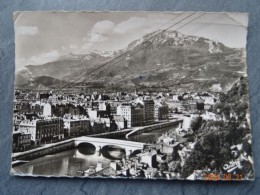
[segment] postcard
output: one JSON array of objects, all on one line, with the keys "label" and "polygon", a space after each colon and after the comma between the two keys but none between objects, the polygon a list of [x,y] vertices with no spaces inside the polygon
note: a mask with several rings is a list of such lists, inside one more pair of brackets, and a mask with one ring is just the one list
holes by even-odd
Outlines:
[{"label": "postcard", "polygon": [[13,122],[12,163],[10,174],[20,176],[89,177],[201,180],[207,181],[254,180],[254,165],[253,161],[246,60],[246,43],[248,20],[248,13],[208,12],[59,12],[38,12],[14,12],[15,48],[15,81]]}]

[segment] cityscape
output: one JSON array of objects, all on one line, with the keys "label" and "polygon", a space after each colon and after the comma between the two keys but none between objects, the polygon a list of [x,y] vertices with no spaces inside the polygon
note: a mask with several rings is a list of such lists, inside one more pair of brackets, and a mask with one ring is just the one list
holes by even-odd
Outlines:
[{"label": "cityscape", "polygon": [[[139,178],[152,178],[205,180],[206,175],[218,175],[219,180],[250,180],[254,178],[251,136],[245,54],[245,46],[229,45],[200,36],[187,34],[183,29],[192,26],[197,32],[201,31],[201,26],[193,26],[203,19],[209,21],[202,23],[203,28],[220,21],[231,25],[228,17],[222,13],[144,13],[95,13],[95,17],[89,13],[80,13],[73,13],[78,17],[93,17],[94,26],[90,30],[86,40],[93,39],[81,47],[85,50],[88,43],[88,49],[86,53],[79,52],[79,46],[70,46],[70,50],[77,53],[69,53],[48,61],[22,63],[26,55],[32,56],[31,49],[27,52],[21,50],[20,45],[23,38],[20,34],[23,26],[16,22],[16,68],[14,97],[12,169],[10,173],[14,175],[37,176]],[[130,21],[143,21],[139,18],[145,18],[142,38],[137,39],[134,35],[131,41],[126,41],[126,47],[122,42],[129,36],[123,24]],[[21,24],[30,23],[29,16],[36,15],[35,20],[42,15],[53,18],[54,22],[58,16],[53,13],[29,13],[24,13],[19,19]],[[160,16],[162,20],[170,16],[174,16],[174,22],[167,27],[157,30],[153,27],[158,25],[155,19]],[[118,45],[122,44],[122,48],[115,48],[109,41],[114,38],[114,34],[118,34]],[[116,15],[126,17],[124,21],[112,20]],[[112,51],[103,51],[101,47],[111,45]],[[36,36],[41,29],[40,23],[35,32]],[[241,40],[247,38],[244,34],[237,37]],[[71,13],[55,13],[63,15]],[[220,28],[226,29],[227,24]],[[45,44],[39,45],[44,48]]]}]

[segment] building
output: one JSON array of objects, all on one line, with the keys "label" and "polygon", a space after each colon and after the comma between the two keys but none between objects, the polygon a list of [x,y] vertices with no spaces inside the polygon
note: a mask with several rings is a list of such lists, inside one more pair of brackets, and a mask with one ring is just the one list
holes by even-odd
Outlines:
[{"label": "building", "polygon": [[112,119],[110,122],[109,131],[110,132],[117,131],[118,129],[118,125],[114,122],[116,121]]},{"label": "building", "polygon": [[87,110],[89,117],[89,118],[93,119],[104,118],[109,118],[110,116],[110,109],[104,110],[93,110],[89,108],[88,107],[88,112]]},{"label": "building", "polygon": [[22,133],[15,133],[14,131],[13,136],[13,152],[23,151],[29,148],[31,144],[31,134],[27,133],[28,134]]},{"label": "building", "polygon": [[64,135],[65,137],[74,136],[86,135],[90,134],[90,121],[85,119],[64,119]]},{"label": "building", "polygon": [[43,143],[47,143],[64,138],[64,123],[62,119],[58,118],[51,118],[53,119],[39,120],[40,119],[32,120],[23,120],[19,125],[19,131],[24,134],[30,134],[31,136],[31,140],[34,145],[38,145]]},{"label": "building", "polygon": [[146,100],[142,101],[144,102],[144,118],[143,116],[144,120],[144,125],[149,125],[154,123],[154,101],[150,99],[151,100]]},{"label": "building", "polygon": [[88,110],[88,114],[90,119],[97,119],[98,117],[98,115],[97,110],[92,110],[90,107]]},{"label": "building", "polygon": [[214,105],[216,101],[216,99],[210,96],[204,96],[204,102],[205,104]]},{"label": "building", "polygon": [[41,118],[37,115],[39,114],[31,113],[27,113],[23,115],[23,117],[24,115],[27,120],[32,120],[39,119]]},{"label": "building", "polygon": [[175,101],[179,101],[179,95],[175,95],[177,94],[173,95],[172,96],[172,100]]},{"label": "building", "polygon": [[92,108],[92,101],[89,101],[85,102],[85,106],[84,104],[85,108]]},{"label": "building", "polygon": [[30,104],[27,102],[20,102],[22,103],[17,103],[15,104],[15,108],[13,109],[16,109],[18,113],[29,113],[30,111]]},{"label": "building", "polygon": [[116,130],[121,130],[127,128],[127,122],[123,116],[118,115],[114,115],[113,117],[118,129]]},{"label": "building", "polygon": [[102,121],[97,120],[95,121],[91,124],[91,134],[96,134],[105,133],[107,130],[106,124],[101,122]]},{"label": "building", "polygon": [[144,124],[144,109],[142,104],[141,103],[137,103],[134,107],[133,105],[132,114],[132,125],[133,127],[138,126],[143,126]]},{"label": "building", "polygon": [[36,123],[36,129],[35,140],[36,144],[38,144],[50,142],[64,138],[64,123],[63,119],[59,118],[53,118],[55,119],[39,120]]},{"label": "building", "polygon": [[[104,103],[103,101],[102,104],[101,102],[98,106],[97,104],[98,107],[92,108],[87,108],[87,111],[89,118],[94,119],[96,119],[100,117],[101,118],[106,118],[110,117],[110,107],[109,105]],[[94,105],[93,103],[92,105]]]},{"label": "building", "polygon": [[108,104],[110,104],[110,114],[112,115],[116,115],[117,113],[117,107],[122,103],[119,101],[112,101]]},{"label": "building", "polygon": [[40,95],[40,99],[47,99],[45,100],[49,99],[50,95],[49,93],[41,93]]},{"label": "building", "polygon": [[122,116],[126,119],[127,123],[127,127],[129,128],[132,127],[132,105],[129,103],[123,103],[117,107],[117,115],[121,115]]},{"label": "building", "polygon": [[99,108],[99,102],[95,101],[92,101],[92,109],[94,110],[98,110]]},{"label": "building", "polygon": [[105,103],[107,102],[101,101],[103,102],[99,102],[98,106],[98,110],[101,111],[105,111],[109,110],[109,106],[110,108],[109,104]]},{"label": "building", "polygon": [[51,113],[55,116],[58,117],[62,117],[66,114],[77,115],[86,115],[86,110],[82,107],[84,106],[78,105],[77,106],[69,103],[70,104],[58,104],[54,105],[51,107],[52,111]]},{"label": "building", "polygon": [[140,156],[140,162],[143,163],[147,164],[150,167],[156,167],[156,156],[157,152],[156,151],[152,151],[150,152],[144,152],[137,155],[139,158]]},{"label": "building", "polygon": [[41,115],[43,114],[44,106],[43,105],[38,103],[33,103],[35,104],[31,104],[30,107],[30,111],[31,113],[35,113]]},{"label": "building", "polygon": [[134,104],[126,103],[122,103],[121,105],[117,107],[117,115],[123,116],[127,122],[127,126],[128,128],[137,126],[141,126],[144,125],[144,108],[142,104],[140,103]]},{"label": "building", "polygon": [[97,112],[97,116],[101,118],[105,118],[110,117],[110,105],[104,102],[100,102],[99,104],[99,108]]},{"label": "building", "polygon": [[164,154],[171,154],[173,155],[175,151],[179,151],[177,149],[179,145],[179,142],[175,142],[177,143],[172,144],[174,143],[168,144],[164,144],[166,143],[161,144],[160,152]]},{"label": "building", "polygon": [[100,122],[104,124],[105,124],[106,128],[109,129],[110,128],[111,120],[110,118],[103,118],[99,117],[99,118],[94,121],[96,121]]},{"label": "building", "polygon": [[22,120],[18,125],[18,132],[22,133],[23,134],[30,134],[31,136],[31,141],[34,142],[36,141],[36,125],[37,119],[35,120]]},{"label": "building", "polygon": [[57,103],[58,101],[58,96],[55,94],[51,94],[49,97],[49,101],[51,101],[53,103]]},{"label": "building", "polygon": [[156,121],[163,120],[167,120],[168,118],[169,108],[168,110],[168,106],[164,101],[163,103],[157,102],[154,107],[154,120]]},{"label": "building", "polygon": [[48,103],[46,103],[43,107],[43,115],[46,116],[51,116],[52,114],[52,108],[50,104]]}]

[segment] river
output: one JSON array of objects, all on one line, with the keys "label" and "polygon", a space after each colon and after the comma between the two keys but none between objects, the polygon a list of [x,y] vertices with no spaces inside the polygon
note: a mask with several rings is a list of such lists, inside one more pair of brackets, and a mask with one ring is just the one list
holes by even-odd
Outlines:
[{"label": "river", "polygon": [[[80,176],[76,173],[80,170],[87,170],[92,165],[96,166],[98,162],[102,162],[103,167],[107,167],[112,159],[105,155],[106,157],[100,152],[96,152],[93,154],[84,154],[77,148],[74,149],[58,153],[52,155],[48,155],[32,160],[25,164],[14,167],[16,171],[26,174],[48,176],[46,175],[63,176]],[[173,127],[157,130],[152,132],[144,133],[137,135],[130,136],[127,140],[146,143],[152,143],[158,139],[161,135],[169,130],[175,129],[177,127]],[[116,155],[121,155],[116,151],[111,151]],[[127,138],[122,137],[125,141]]]}]

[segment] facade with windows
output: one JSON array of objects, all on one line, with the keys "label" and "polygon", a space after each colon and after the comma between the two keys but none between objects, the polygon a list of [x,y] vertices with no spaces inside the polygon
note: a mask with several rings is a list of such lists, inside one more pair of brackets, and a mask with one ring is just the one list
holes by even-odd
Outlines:
[{"label": "facade with windows", "polygon": [[64,138],[64,123],[63,119],[59,118],[53,118],[55,119],[39,120],[36,123],[36,135],[35,144],[47,143]]},{"label": "facade with windows", "polygon": [[31,134],[15,133],[13,133],[13,152],[16,152],[23,151],[29,148],[31,144]]},{"label": "facade with windows", "polygon": [[89,120],[73,119],[64,119],[64,135],[65,137],[74,136],[86,135],[90,134],[90,122]]},{"label": "facade with windows", "polygon": [[156,103],[154,107],[154,117],[155,121],[163,120],[167,120],[168,118],[169,108],[168,110],[168,106],[165,102],[163,103]]},{"label": "facade with windows", "polygon": [[154,124],[154,101],[152,100],[145,100],[143,101],[144,103],[144,125],[147,125]]},{"label": "facade with windows", "polygon": [[127,123],[127,127],[129,128],[132,127],[132,113],[133,115],[132,109],[132,105],[129,103],[122,103],[121,105],[117,107],[117,115],[121,115],[122,116],[126,119]]},{"label": "facade with windows", "polygon": [[30,120],[22,120],[18,127],[19,132],[23,134],[28,134],[32,135],[30,137],[31,141],[34,145],[38,145],[44,143],[49,143],[56,140],[63,139],[64,137],[64,124],[63,119],[59,118],[51,118],[53,119],[38,120],[40,119]]},{"label": "facade with windows", "polygon": [[138,126],[142,126],[144,123],[144,109],[143,105],[138,103],[139,104],[133,105],[130,103],[122,103],[117,109],[117,115],[123,116],[124,118],[127,122],[127,126],[128,128]]},{"label": "facade with windows", "polygon": [[144,124],[144,115],[143,111],[144,113],[143,105],[139,103],[138,104],[134,106],[132,112],[133,112],[132,119],[132,126],[143,126]]}]

